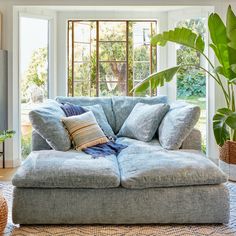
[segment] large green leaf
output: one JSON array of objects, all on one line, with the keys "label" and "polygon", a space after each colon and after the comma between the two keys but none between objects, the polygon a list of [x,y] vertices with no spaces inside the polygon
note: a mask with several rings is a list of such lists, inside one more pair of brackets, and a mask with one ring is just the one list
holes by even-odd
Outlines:
[{"label": "large green leaf", "polygon": [[232,69],[232,65],[236,64],[236,17],[231,8],[231,6],[228,7],[227,15],[226,28],[228,40],[229,41],[228,44],[229,60],[231,67],[232,72],[231,73],[231,77],[230,79],[236,78],[236,74],[235,70]]},{"label": "large green leaf", "polygon": [[222,72],[225,77],[228,78],[230,77],[229,69],[230,67],[229,55],[228,48],[228,41],[226,31],[226,27],[218,14],[214,13],[212,13],[209,17],[208,21],[208,25],[212,43],[210,46],[214,51],[216,56],[217,57],[219,62],[222,66]]},{"label": "large green leaf", "polygon": [[160,72],[154,73],[149,76],[145,79],[139,83],[133,88],[131,92],[141,92],[145,91],[150,87],[153,89],[163,86],[166,82],[170,82],[174,77],[175,75],[179,70],[182,66],[176,66],[162,71]]},{"label": "large green leaf", "polygon": [[152,46],[153,45],[165,46],[167,42],[172,42],[189,47],[193,48],[203,53],[204,52],[204,48],[205,46],[204,41],[201,36],[195,33],[189,29],[185,28],[175,28],[174,30],[170,30],[162,33],[163,34],[158,34],[152,37],[151,42]]},{"label": "large green leaf", "polygon": [[236,75],[234,71],[232,71],[231,66],[232,64],[236,64],[236,52],[234,48],[229,47],[229,40],[227,36],[231,32],[233,27],[235,27],[234,20],[232,14],[228,10],[227,25],[226,27],[225,25],[218,14],[214,13],[213,13],[209,16],[208,23],[209,30],[212,41],[212,45],[211,43],[210,46],[214,51],[217,58],[221,66],[220,74],[229,79],[230,81],[236,78]]},{"label": "large green leaf", "polygon": [[236,49],[236,17],[233,11],[232,10],[231,6],[228,7],[227,16],[226,28],[227,30],[227,36],[229,40],[229,44],[228,42],[229,47],[234,48],[232,49]]},{"label": "large green leaf", "polygon": [[213,120],[213,128],[216,141],[218,145],[222,146],[225,142],[226,141],[230,139],[230,134],[228,128],[228,127],[232,129],[232,130],[236,130],[236,112],[234,112],[227,108],[220,108],[222,109],[218,109],[216,114],[214,115]]}]

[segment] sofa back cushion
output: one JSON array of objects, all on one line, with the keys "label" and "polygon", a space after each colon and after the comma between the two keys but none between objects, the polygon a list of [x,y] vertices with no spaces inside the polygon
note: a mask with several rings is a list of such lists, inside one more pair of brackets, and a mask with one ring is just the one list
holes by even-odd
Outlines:
[{"label": "sofa back cushion", "polygon": [[115,118],[112,109],[112,99],[108,97],[62,97],[60,96],[55,99],[60,103],[71,103],[76,105],[85,106],[90,106],[94,105],[99,104],[101,105],[103,109],[107,119],[109,123],[113,130],[115,129]]},{"label": "sofa back cushion", "polygon": [[120,137],[127,137],[137,139],[146,142],[148,142],[152,140],[158,128],[161,121],[166,113],[169,109],[169,105],[167,104],[158,104],[152,105],[141,103],[137,103],[128,117],[121,128],[117,136]]},{"label": "sofa back cushion", "polygon": [[175,102],[170,105],[170,109],[168,113],[166,114],[161,123],[158,130],[159,137],[159,141],[163,148],[171,150],[175,150],[180,148],[183,142],[191,132],[199,119],[200,115],[200,107],[182,102]]},{"label": "sofa back cushion", "polygon": [[62,117],[66,116],[65,115],[65,114],[61,108],[59,103],[54,100],[48,100],[48,101],[32,110],[29,114],[29,118],[34,129],[39,133],[41,137],[43,137],[52,148],[59,151],[66,151],[70,149],[71,145],[71,143],[69,135],[67,131],[64,127],[61,121]]},{"label": "sofa back cushion", "polygon": [[139,103],[149,104],[152,105],[162,103],[167,103],[167,98],[166,96],[146,97],[134,97],[121,96],[117,97],[112,97],[112,102],[113,110],[115,118],[115,129],[113,129],[116,135],[118,133],[122,126],[125,121],[126,120],[136,104]]},{"label": "sofa back cushion", "polygon": [[104,133],[109,139],[115,139],[115,135],[110,125],[109,124],[103,109],[101,105],[97,104],[96,105],[90,106],[84,106],[83,108],[87,110],[92,111],[97,121],[97,122]]}]

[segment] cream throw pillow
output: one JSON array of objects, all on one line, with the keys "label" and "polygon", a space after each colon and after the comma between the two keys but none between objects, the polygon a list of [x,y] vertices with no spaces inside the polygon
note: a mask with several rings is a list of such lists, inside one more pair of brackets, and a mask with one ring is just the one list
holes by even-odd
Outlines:
[{"label": "cream throw pillow", "polygon": [[106,143],[109,141],[99,126],[92,112],[93,111],[90,111],[83,114],[77,116],[65,117],[62,118],[62,121],[67,129],[72,139],[72,141],[76,149],[76,150],[80,150],[100,144]]}]

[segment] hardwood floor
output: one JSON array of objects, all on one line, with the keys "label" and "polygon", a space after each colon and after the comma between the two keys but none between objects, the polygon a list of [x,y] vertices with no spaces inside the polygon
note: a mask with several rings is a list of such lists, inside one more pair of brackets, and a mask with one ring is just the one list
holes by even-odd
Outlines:
[{"label": "hardwood floor", "polygon": [[17,169],[18,168],[8,168],[4,169],[0,169],[0,182],[6,182],[11,181],[11,180]]}]

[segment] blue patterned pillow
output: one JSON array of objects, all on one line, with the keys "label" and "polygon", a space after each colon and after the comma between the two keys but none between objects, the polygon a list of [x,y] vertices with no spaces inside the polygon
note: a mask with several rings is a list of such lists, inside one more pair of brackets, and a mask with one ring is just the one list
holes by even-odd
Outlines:
[{"label": "blue patterned pillow", "polygon": [[68,103],[64,103],[66,104],[62,104],[61,107],[67,117],[72,116],[80,115],[88,111],[81,107],[81,106]]}]

